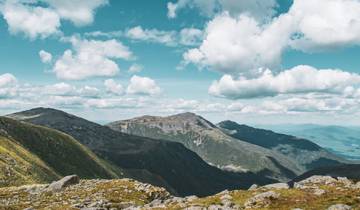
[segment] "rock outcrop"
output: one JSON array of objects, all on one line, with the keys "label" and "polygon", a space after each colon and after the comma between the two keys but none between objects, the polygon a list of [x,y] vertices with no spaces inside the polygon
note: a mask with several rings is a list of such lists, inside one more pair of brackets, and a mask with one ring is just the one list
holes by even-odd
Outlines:
[{"label": "rock outcrop", "polygon": [[[271,188],[267,187],[260,187],[250,190],[239,190],[231,191],[225,190],[217,194],[210,196],[201,198],[196,196],[178,197],[172,195],[163,188],[156,187],[130,179],[98,180],[81,180],[77,183],[78,180],[76,176],[70,176],[49,185],[30,185],[19,187],[0,188],[0,209],[46,209],[99,210],[108,210],[125,209],[129,210],[172,209],[203,210],[232,210],[255,209],[284,209],[301,210],[310,209],[341,210],[360,209],[360,190],[355,183],[343,178],[319,177],[321,176],[311,177],[296,184],[302,188],[286,188],[286,185],[280,183]],[[50,186],[57,186],[55,191],[49,191]]]}]

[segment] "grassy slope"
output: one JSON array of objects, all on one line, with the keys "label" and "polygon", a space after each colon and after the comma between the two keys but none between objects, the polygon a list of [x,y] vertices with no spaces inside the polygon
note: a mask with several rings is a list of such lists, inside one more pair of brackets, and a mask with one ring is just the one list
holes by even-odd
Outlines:
[{"label": "grassy slope", "polygon": [[46,165],[43,161],[26,149],[12,140],[4,137],[0,137],[0,187],[11,186],[16,186],[25,184],[38,183],[45,183],[59,178],[59,175],[53,170]]},{"label": "grassy slope", "polygon": [[72,174],[76,174],[83,178],[111,178],[118,177],[111,166],[100,159],[88,149],[69,136],[56,130],[17,121],[4,117],[0,117],[0,136],[11,138],[27,151],[33,155],[35,155],[51,168],[56,173],[62,176]]}]

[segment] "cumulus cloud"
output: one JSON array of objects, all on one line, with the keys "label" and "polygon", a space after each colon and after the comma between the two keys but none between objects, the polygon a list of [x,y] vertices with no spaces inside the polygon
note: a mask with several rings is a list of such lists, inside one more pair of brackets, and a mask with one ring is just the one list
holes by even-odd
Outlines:
[{"label": "cumulus cloud", "polygon": [[321,69],[319,70],[309,66],[298,66],[291,69],[287,70],[275,75],[269,70],[265,71],[262,76],[252,79],[247,79],[243,77],[236,79],[229,75],[225,75],[218,81],[213,82],[209,89],[209,93],[215,96],[228,98],[230,99],[251,98],[271,96],[275,96],[281,94],[295,94],[315,92],[338,94],[343,94],[348,88],[353,86],[357,87],[360,86],[360,75],[354,73],[350,73],[339,70],[327,69]]},{"label": "cumulus cloud", "polygon": [[136,40],[146,41],[150,42],[166,44],[167,45],[172,46],[176,44],[176,32],[174,31],[163,31],[155,29],[144,29],[140,26],[136,26],[127,30],[126,35],[128,38]]},{"label": "cumulus cloud", "polygon": [[21,33],[30,38],[30,39],[41,38],[45,38],[54,35],[61,34],[60,30],[61,20],[69,20],[77,26],[81,26],[89,24],[93,22],[95,10],[101,6],[107,4],[108,0],[90,0],[86,1],[80,0],[65,0],[61,1],[51,0],[33,0],[29,1],[19,0],[5,0],[0,2],[0,12],[2,14],[8,25],[8,30],[13,34],[17,34]]},{"label": "cumulus cloud", "polygon": [[124,90],[123,86],[122,85],[117,83],[112,79],[108,79],[104,81],[104,85],[106,89],[107,92],[117,95],[123,95],[125,91]]},{"label": "cumulus cloud", "polygon": [[42,63],[43,63],[47,64],[52,62],[52,54],[43,50],[41,50],[40,52],[39,50],[39,55]]},{"label": "cumulus cloud", "polygon": [[253,15],[243,12],[238,16],[231,16],[228,12],[224,12],[214,17],[207,25],[205,32],[205,37],[200,47],[188,50],[183,56],[185,63],[192,63],[202,68],[206,67],[213,70],[228,74],[238,76],[238,74],[250,77],[262,72],[260,68],[264,68],[279,69],[283,53],[288,48],[310,52],[322,51],[323,50],[360,44],[360,2],[356,0],[319,0],[309,1],[295,0],[288,12],[273,18],[270,21],[262,22],[256,19]]},{"label": "cumulus cloud", "polygon": [[203,31],[199,29],[195,28],[185,28],[180,31],[180,42],[181,44],[189,46],[198,45],[200,44],[203,38]]},{"label": "cumulus cloud", "polygon": [[13,75],[9,73],[5,73],[5,74],[0,75],[0,98],[8,98],[16,96],[18,91],[17,88],[17,79]]},{"label": "cumulus cloud", "polygon": [[130,66],[128,70],[129,73],[138,73],[142,71],[143,70],[143,66],[138,64],[134,64]]},{"label": "cumulus cloud", "polygon": [[42,0],[46,2],[50,5],[51,9],[52,8],[59,14],[62,19],[70,20],[72,22],[77,26],[82,26],[87,25],[93,22],[94,18],[94,14],[96,9],[107,4],[108,4],[108,0],[85,0],[87,1],[81,0]]},{"label": "cumulus cloud", "polygon": [[200,47],[189,50],[183,56],[186,63],[193,63],[201,67],[207,67],[214,70],[230,74],[239,74],[247,76],[256,76],[263,71],[258,68],[265,67],[274,68],[280,64],[282,53],[288,42],[288,35],[292,25],[291,19],[286,15],[278,17],[274,23],[267,25],[261,25],[254,19],[248,16],[242,15],[237,18],[233,18],[227,13],[223,13],[209,22],[205,32],[205,38]]},{"label": "cumulus cloud", "polygon": [[120,70],[117,64],[113,59],[123,59],[128,60],[132,58],[132,52],[125,46],[120,42],[114,39],[102,41],[98,40],[89,40],[72,37],[70,41],[73,47],[73,50],[66,50],[62,56],[56,61],[54,65],[53,70],[58,78],[62,79],[71,80],[80,80],[85,79],[90,77],[103,76],[113,76],[117,74]]},{"label": "cumulus cloud", "polygon": [[91,37],[116,38],[127,38],[136,41],[141,41],[150,43],[154,43],[163,44],[170,47],[187,46],[199,46],[203,38],[203,31],[199,29],[193,27],[187,28],[182,28],[180,31],[170,30],[169,31],[156,29],[157,28],[147,29],[140,26],[136,26],[126,30],[112,31],[108,32],[98,31],[89,32],[85,33],[85,37]]},{"label": "cumulus cloud", "polygon": [[177,12],[182,9],[187,8],[194,8],[199,9],[201,14],[208,17],[213,15],[217,7],[217,0],[178,0],[176,3],[168,2],[167,6],[168,10],[168,14],[167,14],[169,18],[174,18],[177,16]]},{"label": "cumulus cloud", "polygon": [[38,37],[45,38],[53,34],[59,33],[60,22],[60,18],[58,14],[54,11],[50,9],[42,7],[36,6],[30,6],[22,4],[16,1],[6,1],[2,6],[1,11],[4,18],[8,24],[10,33],[15,34],[21,33],[25,34],[28,38],[34,39]]},{"label": "cumulus cloud", "polygon": [[292,6],[290,12],[294,19],[294,21],[298,26],[298,35],[292,38],[291,47],[305,51],[316,51],[329,49],[339,47],[347,46],[355,44],[360,44],[360,2],[356,0],[326,0],[306,1],[296,0]]},{"label": "cumulus cloud", "polygon": [[146,77],[142,77],[135,75],[130,79],[130,83],[127,88],[126,92],[129,94],[148,95],[156,95],[161,93],[161,89],[160,88],[156,83],[155,81],[150,78]]},{"label": "cumulus cloud", "polygon": [[170,2],[167,4],[168,12],[168,18],[176,18],[179,11],[185,8],[189,8],[198,9],[201,15],[208,17],[212,17],[214,15],[219,12],[225,11],[229,12],[232,16],[237,16],[240,14],[248,14],[261,21],[267,20],[276,14],[275,10],[278,5],[276,0],[222,0],[179,0],[174,3]]}]

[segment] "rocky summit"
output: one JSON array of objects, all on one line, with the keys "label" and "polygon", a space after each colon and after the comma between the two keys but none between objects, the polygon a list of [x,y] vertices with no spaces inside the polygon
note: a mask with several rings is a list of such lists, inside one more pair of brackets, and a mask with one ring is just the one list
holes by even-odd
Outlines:
[{"label": "rocky summit", "polygon": [[360,209],[360,182],[356,183],[346,178],[333,178],[329,176],[313,176],[301,181],[296,182],[292,188],[285,183],[272,184],[260,187],[253,187],[248,190],[223,191],[217,194],[211,196],[200,198],[196,196],[178,197],[173,196],[163,188],[157,187],[130,179],[121,179],[103,180],[99,179],[87,180],[79,180],[76,175],[71,175],[50,184],[34,185],[27,185],[19,187],[12,187],[0,188],[0,209],[59,209],[108,210],[125,209],[129,210],[166,209],[175,210],[179,209],[196,210],[216,210],[249,209],[305,210],[305,209],[328,210],[341,210]]}]

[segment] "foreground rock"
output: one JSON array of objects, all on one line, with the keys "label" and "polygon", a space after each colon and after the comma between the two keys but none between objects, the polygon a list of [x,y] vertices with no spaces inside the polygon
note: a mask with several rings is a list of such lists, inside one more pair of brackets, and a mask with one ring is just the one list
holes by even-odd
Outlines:
[{"label": "foreground rock", "polygon": [[58,181],[52,183],[48,186],[48,190],[51,191],[55,191],[53,192],[59,191],[66,188],[67,187],[71,185],[78,184],[80,182],[80,178],[76,175],[69,175],[71,176],[67,176]]},{"label": "foreground rock", "polygon": [[308,209],[331,210],[339,210],[360,209],[360,193],[359,184],[343,178],[322,177],[318,176],[309,178],[300,182],[296,183],[294,188],[288,188],[286,184],[279,183],[274,185],[264,186],[247,190],[242,190],[230,191],[226,190],[212,196],[201,198],[195,196],[177,197],[170,195],[165,189],[142,183],[129,179],[99,180],[78,180],[76,176],[70,176],[48,185],[49,184],[37,185],[30,185],[19,187],[0,188],[0,209],[7,209],[22,210],[27,208],[36,210],[40,209],[103,210],[110,210],[123,209],[132,210],[163,209],[178,210],[182,209],[195,210],[222,210],[265,209],[281,209],[304,210]]}]

